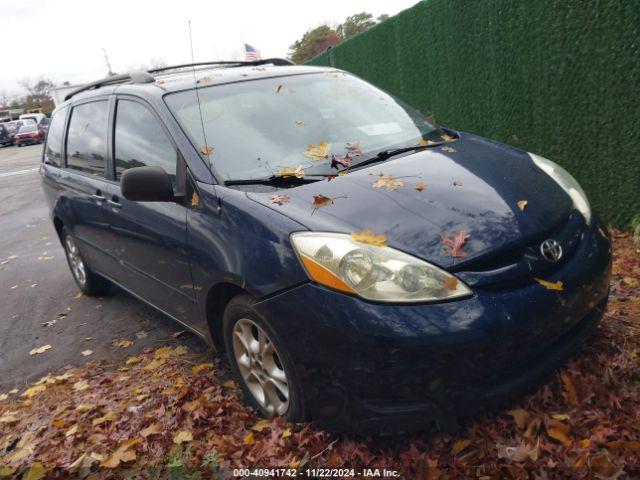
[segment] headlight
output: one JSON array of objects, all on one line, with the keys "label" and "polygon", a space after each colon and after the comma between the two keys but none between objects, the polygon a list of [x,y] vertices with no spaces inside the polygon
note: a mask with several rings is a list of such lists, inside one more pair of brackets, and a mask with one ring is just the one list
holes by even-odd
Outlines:
[{"label": "headlight", "polygon": [[344,292],[356,294],[367,300],[386,302],[419,302],[447,300],[470,295],[471,291],[461,280],[437,267],[415,257],[389,247],[381,247],[358,242],[349,235],[334,233],[300,232],[291,235],[292,243],[309,277],[319,283]]},{"label": "headlight", "polygon": [[550,176],[556,183],[566,191],[573,201],[574,206],[583,216],[587,224],[589,224],[592,216],[591,208],[589,202],[585,193],[576,180],[563,168],[557,164],[547,159],[531,153],[528,154],[537,166]]}]

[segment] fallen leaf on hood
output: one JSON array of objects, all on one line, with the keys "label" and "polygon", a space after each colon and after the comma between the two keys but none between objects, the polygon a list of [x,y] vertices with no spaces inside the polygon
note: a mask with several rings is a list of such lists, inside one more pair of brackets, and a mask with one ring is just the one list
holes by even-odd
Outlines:
[{"label": "fallen leaf on hood", "polygon": [[276,93],[279,93],[283,87],[280,83],[279,85],[276,86]]},{"label": "fallen leaf on hood", "polygon": [[321,195],[315,195],[313,196],[314,200],[312,204],[312,208],[315,209],[322,208],[320,207],[330,206],[334,204],[334,200],[332,198],[319,194]]},{"label": "fallen leaf on hood", "polygon": [[347,142],[346,145],[346,150],[353,155],[357,156],[362,155],[362,151],[360,147],[360,140],[354,140],[356,141]]},{"label": "fallen leaf on hood", "polygon": [[375,188],[385,188],[388,192],[393,191],[400,187],[405,186],[402,180],[395,177],[391,175],[386,175],[382,172],[377,176],[380,177],[371,184]]},{"label": "fallen leaf on hood", "polygon": [[549,290],[559,291],[563,291],[563,282],[559,280],[555,282],[552,282],[546,281],[542,279],[536,278],[534,276],[534,280],[545,288]]},{"label": "fallen leaf on hood", "polygon": [[525,208],[528,203],[528,201],[526,200],[519,200],[517,203],[518,206],[521,211],[524,211]]},{"label": "fallen leaf on hood", "polygon": [[24,391],[20,396],[22,397],[31,398],[36,395],[42,392],[46,391],[47,387],[44,384],[40,385],[33,386]]},{"label": "fallen leaf on hood", "polygon": [[418,191],[422,191],[424,190],[426,186],[424,182],[418,182],[420,183],[416,184],[415,189]]},{"label": "fallen leaf on hood", "polygon": [[450,254],[455,258],[465,257],[468,255],[466,253],[461,251],[467,242],[470,236],[465,230],[457,231],[452,231],[448,236],[441,236],[441,242],[447,245],[443,250],[446,253]]},{"label": "fallen leaf on hood", "polygon": [[338,155],[333,155],[332,158],[331,164],[331,168],[338,168],[338,165],[342,165],[343,167],[347,168],[351,167],[352,163],[352,159],[350,155],[348,153],[342,156]]},{"label": "fallen leaf on hood", "polygon": [[200,153],[204,155],[209,155],[213,152],[214,148],[209,146],[204,146],[200,147]]},{"label": "fallen leaf on hood", "polygon": [[445,134],[441,136],[441,138],[443,141],[450,142],[456,139],[454,138],[456,137],[451,136],[447,134]]},{"label": "fallen leaf on hood", "polygon": [[119,446],[116,450],[103,461],[101,462],[100,466],[107,468],[116,468],[121,463],[125,463],[136,459],[136,454],[135,450],[131,450],[131,448],[141,441],[139,438],[137,438],[130,440],[126,441]]},{"label": "fallen leaf on hood", "polygon": [[305,174],[304,168],[301,165],[296,168],[290,167],[284,167],[275,175],[284,178],[296,177],[297,178],[304,178]]},{"label": "fallen leaf on hood", "polygon": [[87,349],[87,350],[82,351],[81,354],[84,356],[88,356],[92,354],[93,353],[92,350]]},{"label": "fallen leaf on hood", "polygon": [[350,236],[355,240],[359,242],[376,246],[382,247],[387,245],[387,238],[385,234],[381,234],[377,235],[370,229],[364,229],[361,233],[351,233]]},{"label": "fallen leaf on hood", "polygon": [[320,141],[318,145],[314,146],[311,144],[308,145],[306,151],[302,154],[305,156],[312,159],[314,161],[321,160],[327,158],[330,152],[330,145],[323,141]]},{"label": "fallen leaf on hood", "polygon": [[441,150],[448,153],[453,153],[457,151],[453,148],[448,146],[445,146],[441,148]]},{"label": "fallen leaf on hood", "polygon": [[273,194],[269,197],[268,201],[271,203],[281,206],[285,203],[288,203],[290,200],[290,196],[285,194],[283,195],[277,194]]},{"label": "fallen leaf on hood", "polygon": [[181,444],[187,442],[189,442],[193,440],[193,435],[191,431],[186,430],[182,430],[173,436],[173,440],[174,444]]},{"label": "fallen leaf on hood", "polygon": [[51,345],[45,345],[40,347],[32,349],[29,353],[29,355],[32,355],[41,354],[48,350],[52,348]]}]

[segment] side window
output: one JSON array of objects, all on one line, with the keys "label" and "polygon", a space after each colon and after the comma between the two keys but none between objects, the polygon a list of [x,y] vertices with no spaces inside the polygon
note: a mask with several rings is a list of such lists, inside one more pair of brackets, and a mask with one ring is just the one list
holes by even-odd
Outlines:
[{"label": "side window", "polygon": [[62,160],[61,156],[63,131],[65,118],[67,109],[65,108],[56,111],[53,115],[47,136],[45,151],[45,162],[52,165],[60,166]]},{"label": "side window", "polygon": [[104,177],[106,170],[107,144],[108,101],[97,101],[78,105],[72,109],[69,125],[66,153],[68,168]]},{"label": "side window", "polygon": [[171,177],[175,186],[177,158],[177,152],[157,118],[143,105],[135,101],[119,100],[117,104],[115,126],[115,168],[116,180],[119,180],[123,172],[129,168],[144,166],[158,166],[163,168]]}]

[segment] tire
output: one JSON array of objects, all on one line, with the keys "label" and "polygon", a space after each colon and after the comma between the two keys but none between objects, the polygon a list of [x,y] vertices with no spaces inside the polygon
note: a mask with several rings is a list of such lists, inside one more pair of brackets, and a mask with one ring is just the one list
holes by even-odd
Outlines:
[{"label": "tire", "polygon": [[66,227],[63,227],[61,234],[62,242],[65,252],[68,264],[74,279],[79,289],[87,296],[99,296],[108,293],[111,287],[111,283],[107,280],[93,272],[85,262],[73,236]]},{"label": "tire", "polygon": [[[252,296],[241,294],[230,301],[225,310],[223,321],[224,339],[228,360],[244,395],[246,403],[254,407],[263,417],[269,417],[275,414],[283,417],[292,422],[300,422],[306,419],[305,414],[304,399],[300,382],[296,376],[292,361],[280,338],[265,319],[254,309]],[[260,345],[261,331],[266,337],[262,354],[253,350],[247,356],[246,340],[251,338]],[[241,364],[243,357],[247,363]]]}]

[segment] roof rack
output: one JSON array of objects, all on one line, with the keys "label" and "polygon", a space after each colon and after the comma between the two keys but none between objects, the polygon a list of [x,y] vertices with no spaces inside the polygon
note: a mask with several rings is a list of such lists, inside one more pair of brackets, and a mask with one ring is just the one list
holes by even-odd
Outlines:
[{"label": "roof rack", "polygon": [[288,59],[276,58],[267,59],[252,61],[218,61],[194,63],[177,65],[153,69],[146,71],[133,72],[128,74],[116,75],[108,77],[86,84],[79,88],[68,93],[64,98],[65,102],[81,92],[109,85],[124,83],[128,82],[136,84],[153,83],[155,79],[152,74],[189,67],[212,66],[227,66],[231,67],[252,66],[256,66],[270,64],[277,66],[290,66],[295,64]]},{"label": "roof rack", "polygon": [[84,91],[98,88],[109,85],[124,83],[128,81],[132,83],[152,83],[155,81],[154,77],[147,72],[143,71],[138,72],[133,72],[129,74],[116,75],[108,77],[86,84],[79,88],[67,94],[64,99],[66,101],[78,94]]},{"label": "roof rack", "polygon": [[157,73],[172,70],[189,67],[212,66],[220,65],[221,66],[231,66],[235,67],[246,66],[256,66],[270,64],[277,66],[289,66],[296,65],[288,59],[278,58],[269,58],[255,61],[217,61],[193,63],[183,64],[148,70],[149,73]]}]

